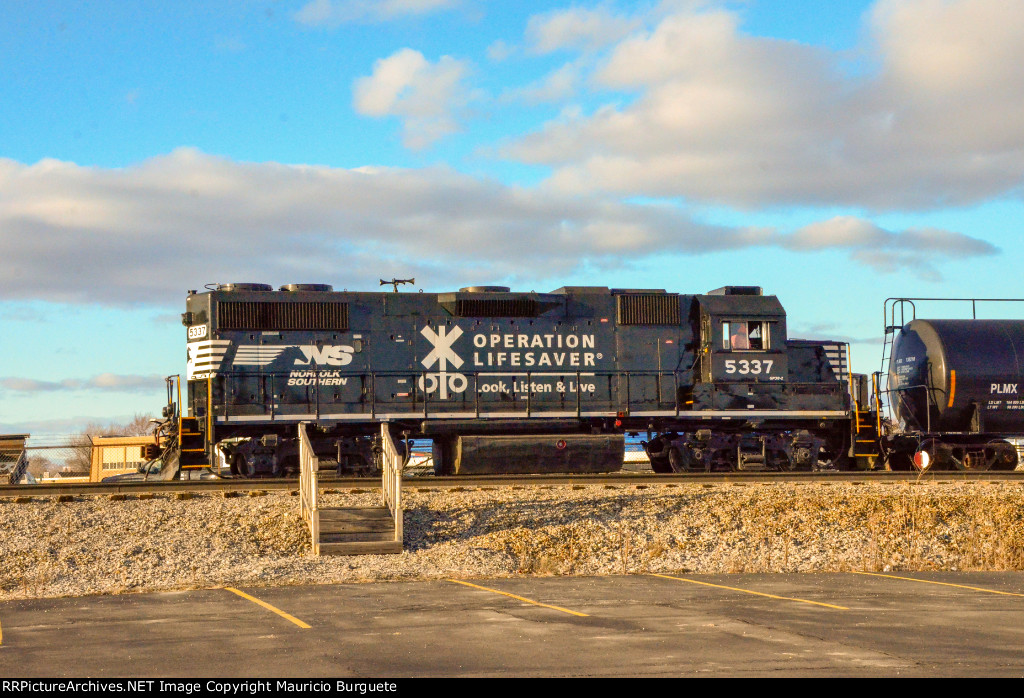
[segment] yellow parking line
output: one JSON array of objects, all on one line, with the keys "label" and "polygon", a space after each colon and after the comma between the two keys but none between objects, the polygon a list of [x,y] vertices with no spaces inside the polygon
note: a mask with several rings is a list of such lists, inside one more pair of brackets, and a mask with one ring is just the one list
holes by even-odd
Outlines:
[{"label": "yellow parking line", "polygon": [[1024,596],[1024,594],[1020,593],[1008,592],[964,585],[900,576],[856,571],[853,573],[868,576],[880,577],[910,581],[959,588],[1002,595],[1017,596]]},{"label": "yellow parking line", "polygon": [[259,605],[277,614],[295,624],[301,628],[310,629],[309,625],[289,614],[261,600],[251,596],[237,589],[230,587],[224,587],[224,589],[238,595]]},{"label": "yellow parking line", "polygon": [[579,617],[588,617],[588,614],[574,611],[557,606],[542,603],[529,599],[506,592],[487,587],[481,586],[458,580],[452,579],[448,579],[447,581],[454,583],[463,585],[477,589],[483,590],[506,596],[520,601],[539,606],[552,609]]},{"label": "yellow parking line", "polygon": [[714,584],[690,579],[651,573],[652,576],[679,581],[750,594],[780,600],[792,601],[815,605],[840,610],[850,610],[846,607],[835,605],[798,598],[780,596],[744,589]]}]

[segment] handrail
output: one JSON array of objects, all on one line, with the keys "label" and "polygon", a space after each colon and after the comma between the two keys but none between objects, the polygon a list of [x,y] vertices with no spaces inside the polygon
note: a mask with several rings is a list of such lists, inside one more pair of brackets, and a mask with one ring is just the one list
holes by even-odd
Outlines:
[{"label": "handrail", "polygon": [[389,508],[394,521],[394,541],[403,543],[402,475],[403,469],[408,459],[408,453],[400,454],[391,436],[387,422],[381,422],[382,460],[382,494],[383,504]]},{"label": "handrail", "polygon": [[[612,413],[656,409],[680,413],[687,408],[680,401],[679,388],[683,371],[665,370],[637,371],[571,371],[559,372],[521,372],[525,379],[520,386],[540,381],[556,386],[559,382],[574,383],[576,388],[525,394],[521,387],[511,392],[513,399],[495,397],[496,393],[482,390],[481,385],[490,372],[464,372],[465,388],[462,393],[450,394],[450,400],[443,402],[436,396],[430,404],[430,395],[418,386],[418,382],[431,380],[429,373],[412,371],[370,371],[344,376],[350,381],[348,394],[343,394],[335,401],[325,401],[320,390],[319,375],[309,376],[308,392],[305,401],[284,403],[274,390],[288,372],[264,372],[258,375],[261,381],[269,381],[273,395],[260,394],[254,401],[228,402],[228,390],[223,388],[223,400],[220,404],[221,414],[228,414],[234,406],[251,410],[242,414],[261,414],[276,418],[293,406],[310,406],[320,418],[329,404],[339,405],[345,411],[364,415],[375,421],[388,418],[388,414],[407,413],[427,419],[439,410],[439,406],[456,407],[480,417],[493,412],[519,412],[525,417],[544,418],[548,412],[573,412],[580,418],[584,408]],[[827,388],[830,384],[811,381],[760,382],[750,380],[698,384],[715,386],[712,409],[716,408],[716,394],[727,385],[739,386],[753,384],[790,388],[813,385]],[[398,378],[411,387],[408,395],[390,398],[378,394],[377,388],[383,381]],[[243,371],[230,371],[217,374],[229,384],[234,380],[249,380],[257,376]],[[584,396],[581,386],[589,380],[595,387],[595,397]],[[663,382],[670,379],[675,386],[672,396],[666,395]],[[849,380],[834,383],[836,389],[849,388]],[[848,349],[845,343],[838,343],[846,353]],[[849,353],[845,359],[849,373]]]},{"label": "handrail", "polygon": [[[908,386],[902,386],[894,388],[888,388],[883,391],[884,394],[895,394],[898,401],[902,404],[906,405],[906,399],[904,393],[908,393],[913,390],[924,390],[926,413],[925,433],[931,433],[931,410],[932,406],[938,406],[938,402],[935,398],[935,394],[946,395],[946,391],[926,384],[916,384]],[[889,400],[890,409],[893,413],[890,418],[895,419],[895,411],[892,405],[892,400]],[[916,428],[920,429],[922,425],[918,423]]]},{"label": "handrail", "polygon": [[301,422],[298,427],[299,443],[300,485],[299,491],[300,513],[303,519],[309,524],[314,555],[319,555],[319,518],[318,495],[318,477],[319,461],[313,450],[306,431],[307,422]]}]

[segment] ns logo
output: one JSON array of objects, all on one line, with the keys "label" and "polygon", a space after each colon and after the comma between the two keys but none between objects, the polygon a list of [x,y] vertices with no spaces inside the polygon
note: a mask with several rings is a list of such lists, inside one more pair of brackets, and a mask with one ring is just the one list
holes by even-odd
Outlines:
[{"label": "ns logo", "polygon": [[296,358],[293,365],[310,365],[314,363],[318,365],[343,366],[351,364],[354,351],[353,347],[345,345],[326,345],[322,346],[312,345],[298,345],[298,349],[302,352],[303,358]]}]

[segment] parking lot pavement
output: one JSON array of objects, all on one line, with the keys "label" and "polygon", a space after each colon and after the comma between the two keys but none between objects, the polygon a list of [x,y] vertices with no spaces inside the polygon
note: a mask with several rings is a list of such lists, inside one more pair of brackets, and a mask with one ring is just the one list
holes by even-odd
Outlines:
[{"label": "parking lot pavement", "polygon": [[205,590],[183,592],[0,602],[0,674],[6,677],[123,676],[128,677],[249,676],[340,677],[469,676],[880,675],[1024,675],[1024,573],[940,573],[745,575],[639,575],[600,577],[535,577]]}]

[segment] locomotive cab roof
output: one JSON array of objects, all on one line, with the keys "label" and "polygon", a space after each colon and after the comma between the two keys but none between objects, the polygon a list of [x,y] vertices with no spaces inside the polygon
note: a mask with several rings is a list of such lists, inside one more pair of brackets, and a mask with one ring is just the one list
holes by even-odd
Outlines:
[{"label": "locomotive cab roof", "polygon": [[711,294],[695,296],[695,301],[699,306],[702,312],[711,316],[725,318],[753,317],[769,319],[773,318],[782,319],[786,317],[785,310],[775,295],[717,294]]}]

